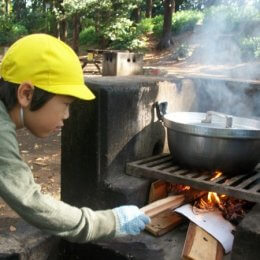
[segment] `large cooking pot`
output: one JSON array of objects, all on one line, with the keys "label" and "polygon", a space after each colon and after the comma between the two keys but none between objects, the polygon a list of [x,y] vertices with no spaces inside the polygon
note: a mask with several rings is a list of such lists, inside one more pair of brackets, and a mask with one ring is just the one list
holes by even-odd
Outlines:
[{"label": "large cooking pot", "polygon": [[156,104],[158,117],[162,120],[167,128],[168,142],[169,148],[175,162],[184,167],[201,170],[208,170],[212,171],[219,170],[228,175],[235,175],[241,173],[248,173],[253,170],[260,160],[260,120],[238,117],[211,111],[206,113],[188,112],[182,112],[166,113],[167,102]]}]

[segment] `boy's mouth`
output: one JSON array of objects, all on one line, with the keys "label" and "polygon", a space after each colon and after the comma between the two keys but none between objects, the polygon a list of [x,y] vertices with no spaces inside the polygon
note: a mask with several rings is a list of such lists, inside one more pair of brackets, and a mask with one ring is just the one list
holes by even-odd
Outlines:
[{"label": "boy's mouth", "polygon": [[55,130],[55,132],[58,132],[62,130],[62,127],[56,127]]}]

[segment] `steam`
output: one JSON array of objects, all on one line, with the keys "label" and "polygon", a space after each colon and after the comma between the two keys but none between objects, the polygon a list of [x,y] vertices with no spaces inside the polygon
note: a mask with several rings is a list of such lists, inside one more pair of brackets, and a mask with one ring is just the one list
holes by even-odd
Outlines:
[{"label": "steam", "polygon": [[[196,91],[199,98],[198,110],[202,112],[209,110],[213,110],[237,116],[250,117],[260,117],[260,88],[259,84],[247,84],[248,80],[260,80],[260,62],[246,62],[243,57],[239,43],[243,37],[260,37],[260,18],[256,26],[248,26],[256,17],[260,17],[259,12],[255,5],[257,0],[240,1],[240,5],[233,4],[235,1],[224,1],[225,5],[214,6],[210,9],[211,15],[206,14],[203,25],[197,27],[194,33],[190,44],[197,47],[190,58],[192,62],[205,65],[204,70],[200,70],[202,74],[219,76],[222,78],[232,78],[234,82],[223,80],[196,80]],[[238,19],[236,23],[234,16]]]},{"label": "steam", "polygon": [[237,1],[226,1],[226,4],[212,7],[206,13],[204,21],[202,26],[198,26],[194,32],[191,44],[193,45],[200,46],[195,49],[191,58],[193,62],[208,65],[214,66],[214,68],[208,68],[203,71],[208,72],[218,75],[219,72],[224,73],[225,77],[248,79],[260,79],[259,73],[260,69],[260,65],[256,62],[252,65],[246,64],[240,46],[241,41],[246,37],[260,37],[260,26],[250,26],[253,19],[250,18],[259,16],[259,11],[254,7],[255,0],[250,1],[244,1],[243,5],[233,4]]},{"label": "steam", "polygon": [[230,114],[236,116],[252,118],[259,117],[260,119],[260,88],[253,85],[249,86],[248,84],[244,83],[239,83],[233,82],[228,84],[227,85],[225,81],[211,80],[210,81],[198,82],[196,83],[197,89],[197,96],[199,111],[204,112],[209,110],[213,110],[219,112]]}]

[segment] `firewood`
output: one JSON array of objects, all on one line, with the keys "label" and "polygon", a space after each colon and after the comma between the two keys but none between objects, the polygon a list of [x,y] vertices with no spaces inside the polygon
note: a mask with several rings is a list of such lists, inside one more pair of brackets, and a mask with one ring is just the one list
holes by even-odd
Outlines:
[{"label": "firewood", "polygon": [[[167,194],[172,184],[169,183],[162,180],[157,180],[151,184],[149,196],[149,204],[140,210],[142,210],[151,217],[151,223],[145,227],[147,231],[155,236],[160,236],[172,230],[178,225],[184,221],[184,217],[172,211],[174,209],[184,204],[196,199],[201,196],[205,193],[197,190],[191,189],[183,191],[182,195],[175,196],[171,196],[165,199],[162,199],[168,196]],[[171,192],[181,192],[183,189],[176,189],[180,186],[176,187],[172,187]],[[171,204],[172,198],[173,200]],[[153,202],[156,201],[157,203]]]},{"label": "firewood", "polygon": [[151,184],[149,195],[148,203],[151,203],[157,200],[167,197],[167,185],[168,185],[166,181],[161,180],[157,180]]},{"label": "firewood", "polygon": [[185,200],[185,196],[183,195],[174,195],[163,199],[159,200],[156,201],[141,208],[141,209],[144,213],[150,217],[153,217],[159,214],[160,213],[170,209],[174,209],[178,207],[183,204]]},{"label": "firewood", "polygon": [[178,225],[184,221],[182,220],[186,219],[182,216],[174,212],[171,211],[173,210],[167,210],[151,218],[151,223],[147,225],[145,229],[150,233],[154,235],[155,236],[161,236],[168,232],[172,230]]},{"label": "firewood", "polygon": [[190,222],[183,249],[182,254],[182,259],[185,260],[219,260],[223,259],[224,251],[223,247],[222,246],[215,238],[198,226],[192,222]]}]

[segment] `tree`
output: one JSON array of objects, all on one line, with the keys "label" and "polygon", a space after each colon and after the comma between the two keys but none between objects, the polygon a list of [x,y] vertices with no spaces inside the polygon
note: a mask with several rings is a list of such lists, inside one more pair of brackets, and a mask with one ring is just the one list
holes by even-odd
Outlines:
[{"label": "tree", "polygon": [[151,18],[152,16],[152,10],[153,4],[153,0],[146,0],[146,18]]},{"label": "tree", "polygon": [[19,22],[20,21],[27,15],[26,4],[26,0],[13,0],[12,3],[13,1],[13,6],[12,10],[15,17],[15,21]]},{"label": "tree", "polygon": [[10,3],[9,2],[11,1],[7,0],[2,0],[2,7],[1,5],[2,9],[1,7],[2,11],[3,14],[8,14],[9,12],[9,5]]},{"label": "tree", "polygon": [[66,41],[67,33],[67,27],[66,16],[66,12],[63,5],[63,0],[55,0],[55,4],[56,16],[58,20],[57,28],[58,34],[58,36],[61,40]]},{"label": "tree", "polygon": [[135,23],[139,23],[141,20],[141,9],[139,6],[134,9],[133,10],[132,15],[132,19],[133,19]]},{"label": "tree", "polygon": [[157,49],[160,50],[165,49],[170,47],[173,42],[172,37],[172,29],[171,31],[172,23],[172,14],[175,9],[175,1],[173,0],[164,0],[163,4],[164,6],[164,15],[163,30],[162,37],[158,45],[157,44]]},{"label": "tree", "polygon": [[61,6],[64,11],[59,19],[63,18],[67,21],[73,21],[69,25],[72,30],[73,38],[72,42],[73,44],[73,49],[77,52],[78,48],[79,36],[79,28],[81,28],[82,18],[87,18],[94,21],[93,22],[97,36],[102,36],[100,40],[105,43],[105,35],[108,35],[108,31],[112,26],[117,26],[117,22],[122,18],[129,19],[131,14],[134,9],[138,9],[142,0],[62,0]]}]

